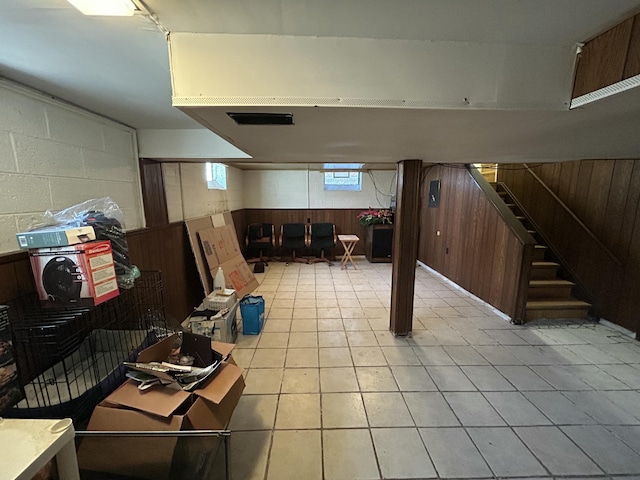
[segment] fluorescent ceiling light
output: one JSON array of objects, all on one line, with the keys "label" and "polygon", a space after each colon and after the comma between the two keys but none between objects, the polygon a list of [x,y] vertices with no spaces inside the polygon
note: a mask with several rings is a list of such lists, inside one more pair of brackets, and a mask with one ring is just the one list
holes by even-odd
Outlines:
[{"label": "fluorescent ceiling light", "polygon": [[132,16],[136,8],[131,0],[66,0],[81,12],[86,15],[95,16]]}]

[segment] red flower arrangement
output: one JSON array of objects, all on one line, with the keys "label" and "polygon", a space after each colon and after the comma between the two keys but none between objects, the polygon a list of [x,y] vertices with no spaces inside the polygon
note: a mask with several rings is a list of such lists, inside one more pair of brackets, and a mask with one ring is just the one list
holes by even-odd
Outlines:
[{"label": "red flower arrangement", "polygon": [[377,224],[393,224],[393,217],[392,213],[390,209],[370,209],[364,211],[360,213],[357,217],[361,225],[365,226]]}]

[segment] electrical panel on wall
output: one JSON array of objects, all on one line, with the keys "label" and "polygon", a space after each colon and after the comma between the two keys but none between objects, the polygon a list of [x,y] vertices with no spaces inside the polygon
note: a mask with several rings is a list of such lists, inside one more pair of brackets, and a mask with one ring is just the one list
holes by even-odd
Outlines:
[{"label": "electrical panel on wall", "polygon": [[439,206],[440,196],[440,180],[431,180],[430,183],[429,188],[428,203],[428,207],[434,208]]}]

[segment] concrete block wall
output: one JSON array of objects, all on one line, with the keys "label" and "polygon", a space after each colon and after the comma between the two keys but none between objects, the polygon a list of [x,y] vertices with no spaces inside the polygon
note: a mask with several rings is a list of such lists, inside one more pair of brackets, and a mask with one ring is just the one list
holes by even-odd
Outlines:
[{"label": "concrete block wall", "polygon": [[111,197],[123,211],[126,229],[141,228],[144,222],[136,147],[135,130],[56,100],[8,81],[0,80],[0,253],[18,250],[15,233],[26,229],[39,220],[45,211],[62,209],[92,198]]},{"label": "concrete block wall", "polygon": [[227,167],[227,190],[209,190],[206,181],[206,163],[162,163],[169,220],[173,222],[228,211],[238,210],[243,208],[242,198],[244,186],[243,182],[244,172],[234,167]]},{"label": "concrete block wall", "polygon": [[372,171],[373,180],[369,173],[363,172],[361,191],[324,191],[324,173],[319,171],[293,170],[286,171],[254,170],[244,172],[245,185],[244,194],[244,208],[364,208],[374,208],[389,207],[390,194],[395,193],[395,171]]}]

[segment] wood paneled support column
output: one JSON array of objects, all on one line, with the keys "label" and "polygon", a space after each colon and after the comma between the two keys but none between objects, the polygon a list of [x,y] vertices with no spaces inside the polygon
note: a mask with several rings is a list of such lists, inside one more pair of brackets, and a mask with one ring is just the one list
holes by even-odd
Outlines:
[{"label": "wood paneled support column", "polygon": [[412,330],[413,300],[419,233],[420,181],[422,170],[422,160],[402,160],[398,165],[397,204],[393,242],[393,253],[390,331],[396,336],[405,336],[410,334]]}]

